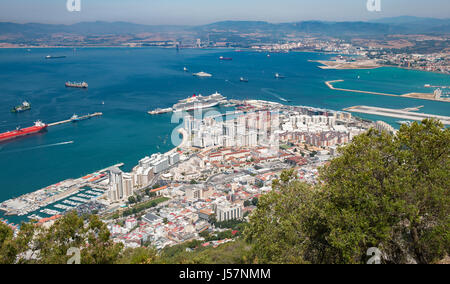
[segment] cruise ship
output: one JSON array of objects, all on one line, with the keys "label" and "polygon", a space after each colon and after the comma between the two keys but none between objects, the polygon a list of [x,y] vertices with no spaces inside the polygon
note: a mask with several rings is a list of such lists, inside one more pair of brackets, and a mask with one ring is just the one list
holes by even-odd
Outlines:
[{"label": "cruise ship", "polygon": [[189,111],[193,110],[200,109],[210,108],[226,102],[226,98],[217,92],[209,96],[195,95],[195,94],[191,97],[181,100],[176,104],[172,108],[174,112]]},{"label": "cruise ship", "polygon": [[202,72],[194,73],[193,76],[202,77],[212,77],[212,74],[211,74],[201,71]]}]

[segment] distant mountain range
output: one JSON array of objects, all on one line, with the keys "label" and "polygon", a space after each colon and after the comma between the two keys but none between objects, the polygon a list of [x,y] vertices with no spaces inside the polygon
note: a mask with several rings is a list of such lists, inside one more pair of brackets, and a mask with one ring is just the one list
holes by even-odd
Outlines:
[{"label": "distant mountain range", "polygon": [[208,33],[264,33],[272,36],[283,35],[290,33],[296,33],[315,34],[327,36],[352,36],[356,35],[367,36],[372,36],[392,34],[415,34],[419,33],[430,34],[450,34],[450,19],[421,18],[417,17],[403,16],[404,17],[386,18],[371,21],[347,22],[307,21],[288,23],[272,23],[260,21],[225,21],[199,26],[190,26],[146,25],[123,22],[83,22],[70,25],[56,24],[43,24],[35,23],[21,24],[6,22],[0,22],[0,36],[14,36],[15,38],[30,39],[40,38],[54,34],[70,34],[86,36],[95,35],[133,35],[143,33],[194,33],[200,35]]}]

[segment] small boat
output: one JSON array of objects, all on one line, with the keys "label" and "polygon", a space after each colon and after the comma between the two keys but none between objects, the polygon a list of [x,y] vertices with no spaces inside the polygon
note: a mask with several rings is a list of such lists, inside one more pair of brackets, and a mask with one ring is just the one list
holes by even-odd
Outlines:
[{"label": "small boat", "polygon": [[90,119],[92,116],[90,114],[83,116],[81,116],[81,117],[76,114],[75,114],[69,119],[73,122],[78,122],[78,121]]},{"label": "small boat", "polygon": [[243,77],[240,77],[240,82],[244,82],[247,83],[248,81],[249,80]]},{"label": "small boat", "polygon": [[75,122],[80,120],[78,115],[74,114],[70,119],[72,122]]},{"label": "small boat", "polygon": [[185,66],[183,69],[184,72],[188,72],[188,70]]}]

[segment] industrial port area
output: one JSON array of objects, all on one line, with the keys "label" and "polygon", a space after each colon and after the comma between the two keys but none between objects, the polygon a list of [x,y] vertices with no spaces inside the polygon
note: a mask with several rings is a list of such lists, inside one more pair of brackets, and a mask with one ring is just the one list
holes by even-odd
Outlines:
[{"label": "industrial port area", "polygon": [[[0,203],[0,210],[5,212],[5,217],[15,216],[40,223],[52,222],[70,211],[75,210],[82,214],[98,214],[107,223],[114,241],[122,243],[127,247],[139,247],[150,242],[160,249],[194,239],[201,239],[200,232],[219,230],[212,226],[211,216],[215,215],[218,221],[243,220],[255,207],[251,202],[271,189],[272,182],[279,177],[283,170],[293,168],[302,180],[313,184],[318,182],[318,169],[338,154],[338,147],[351,142],[354,137],[372,128],[390,133],[397,132],[392,126],[382,121],[374,122],[355,117],[350,113],[361,113],[417,121],[427,118],[436,118],[446,125],[450,125],[450,117],[416,112],[424,106],[402,109],[393,109],[365,106],[354,106],[337,111],[304,106],[293,106],[264,100],[240,100],[228,99],[217,92],[209,96],[195,95],[179,101],[169,108],[147,111],[152,115],[172,112],[183,117],[183,126],[174,130],[182,135],[182,140],[168,153],[154,153],[142,158],[130,172],[121,171],[122,163],[111,166],[79,178],[65,180],[36,191]],[[69,119],[47,124],[45,128],[102,116],[102,112],[82,116],[74,115]],[[398,96],[394,95],[335,88],[333,84],[343,80],[325,82],[330,88],[338,91],[361,92],[377,95]],[[226,239],[209,245],[216,245],[233,240]],[[217,112],[217,107],[225,107],[225,112]],[[18,229],[19,225],[9,223],[11,228]]]},{"label": "industrial port area", "polygon": [[[219,221],[240,220],[255,208],[251,201],[270,190],[272,181],[278,177],[284,169],[294,168],[301,178],[310,183],[317,183],[318,168],[338,154],[337,148],[351,141],[353,137],[372,127],[393,131],[388,125],[376,124],[353,117],[349,112],[334,111],[303,106],[289,106],[273,102],[257,100],[242,101],[230,100],[221,97],[217,104],[235,105],[235,110],[218,115],[208,115],[208,109],[196,106],[194,113],[189,112],[191,99],[182,102],[186,110],[182,112],[184,119],[183,127],[177,130],[183,139],[175,148],[164,154],[156,153],[141,159],[131,172],[124,172],[119,168],[124,164],[118,164],[79,178],[66,180],[31,193],[0,203],[0,210],[5,211],[5,216],[17,215],[41,223],[52,222],[69,211],[74,210],[84,213],[99,214],[108,225],[115,242],[121,242],[127,247],[138,247],[150,241],[159,249],[193,239],[198,239],[203,230],[215,230],[211,224],[211,217],[214,213]],[[214,245],[233,240],[229,239],[209,244]],[[167,218],[167,224],[160,221]]]},{"label": "industrial port area", "polygon": [[[352,112],[370,114],[419,121],[426,118],[437,118],[445,124],[450,124],[450,117],[415,112],[423,106],[399,110],[366,106],[353,106],[340,111],[335,111],[304,106],[291,106],[269,101],[255,100],[229,100],[217,92],[209,96],[195,95],[180,101],[170,108],[147,111],[153,115],[170,112],[183,115],[183,126],[177,130],[183,140],[169,152],[152,154],[141,159],[131,172],[125,172],[120,169],[123,164],[118,164],[75,179],[69,179],[36,191],[0,203],[0,210],[4,211],[6,216],[19,216],[42,223],[53,221],[71,210],[91,214],[99,214],[107,223],[115,242],[121,242],[127,247],[138,247],[150,241],[159,249],[193,239],[197,239],[203,230],[216,230],[211,226],[210,218],[214,213],[221,221],[240,220],[255,208],[250,202],[270,190],[272,181],[278,177],[284,169],[293,168],[303,180],[309,183],[317,183],[318,168],[338,154],[338,147],[347,144],[356,136],[370,128],[395,133],[396,129],[382,121],[373,122],[352,116]],[[103,113],[94,113],[84,116],[74,116],[70,119],[48,124],[53,126],[99,116]],[[225,106],[228,111],[218,114],[214,107]],[[168,223],[160,222],[166,218]],[[14,229],[19,226],[10,224]]]}]

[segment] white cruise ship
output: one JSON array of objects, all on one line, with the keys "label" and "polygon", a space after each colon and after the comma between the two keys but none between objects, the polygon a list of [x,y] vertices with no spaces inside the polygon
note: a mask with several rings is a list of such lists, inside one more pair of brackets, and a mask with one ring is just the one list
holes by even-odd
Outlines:
[{"label": "white cruise ship", "polygon": [[191,97],[181,100],[176,104],[172,106],[173,112],[188,111],[199,109],[203,109],[213,107],[218,105],[222,103],[226,103],[226,98],[217,92],[209,96],[195,95],[195,94]]}]

